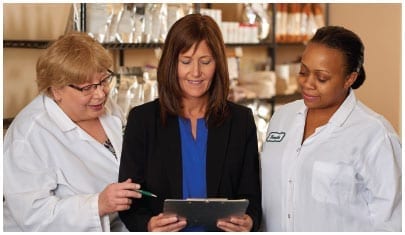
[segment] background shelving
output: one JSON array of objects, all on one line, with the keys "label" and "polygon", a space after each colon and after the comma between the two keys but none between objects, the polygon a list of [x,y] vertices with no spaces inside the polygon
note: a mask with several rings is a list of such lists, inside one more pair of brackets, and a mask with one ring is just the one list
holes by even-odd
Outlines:
[{"label": "background shelving", "polygon": [[[270,10],[273,14],[271,16],[271,27],[269,37],[257,43],[226,43],[227,51],[231,51],[237,48],[243,48],[243,51],[259,51],[266,54],[263,58],[271,58],[270,63],[270,70],[274,71],[277,63],[290,60],[281,57],[279,52],[287,48],[295,48],[293,53],[288,52],[284,54],[294,54],[299,55],[304,47],[304,44],[295,42],[291,43],[287,42],[277,43],[275,39],[276,16],[276,9],[277,4],[269,4]],[[121,67],[127,65],[128,59],[126,58],[131,56],[130,51],[137,51],[137,53],[141,50],[152,50],[163,47],[163,43],[120,43],[110,42],[108,43],[102,43],[105,48],[109,49],[117,60],[116,66]],[[238,101],[243,104],[260,103],[270,104],[271,108],[271,115],[274,111],[276,104],[288,102],[300,98],[299,93],[294,93],[290,94],[281,94],[275,95],[269,98],[264,98],[260,97],[243,99]],[[45,49],[53,40],[9,40],[5,39],[3,42],[3,48],[24,48]],[[213,3],[211,4],[194,4],[195,11],[197,12],[203,7],[225,9],[228,7],[235,7],[239,13],[243,7],[243,4],[221,4]],[[80,27],[82,31],[86,31],[87,20],[86,11],[86,3],[80,3]],[[328,10],[326,10],[325,18],[327,23],[328,17]],[[225,16],[225,19],[232,20],[229,16]],[[223,12],[229,12],[229,10],[223,10]],[[329,4],[325,4],[327,9]]]},{"label": "background shelving", "polygon": [[[387,118],[398,132],[401,133],[401,112],[400,108],[401,92],[401,52],[397,49],[401,47],[401,4],[377,4],[373,3],[361,4],[354,4],[350,3],[340,4],[327,3],[322,5],[329,10],[325,10],[325,18],[326,24],[340,25],[353,30],[361,36],[366,46],[367,55],[365,59],[367,76],[367,82],[363,88],[355,91],[359,99]],[[4,20],[3,27],[3,39],[15,41],[28,40],[46,40],[50,41],[54,40],[67,31],[66,27],[72,3],[3,3],[3,10]],[[43,49],[36,49],[11,47],[3,45],[3,118],[12,118],[37,95],[35,80],[35,64]],[[125,65],[130,66],[139,66],[156,63],[154,49],[148,48],[125,50]],[[244,54],[240,63],[248,69],[255,69],[255,65],[250,65],[250,61],[258,62],[266,60],[267,46],[243,46]],[[275,60],[278,64],[295,60],[305,46],[277,43]],[[224,6],[228,9],[223,16],[223,20],[229,20],[239,14],[240,4],[212,3],[211,7],[215,8]],[[111,49],[114,59],[118,61],[118,50]],[[378,93],[385,94],[384,98],[374,95]],[[205,3],[201,3],[201,7],[206,7]],[[385,86],[380,86],[382,81]],[[230,52],[235,49],[229,48]],[[114,69],[119,65],[115,64]],[[389,38],[389,43],[385,39]]]}]

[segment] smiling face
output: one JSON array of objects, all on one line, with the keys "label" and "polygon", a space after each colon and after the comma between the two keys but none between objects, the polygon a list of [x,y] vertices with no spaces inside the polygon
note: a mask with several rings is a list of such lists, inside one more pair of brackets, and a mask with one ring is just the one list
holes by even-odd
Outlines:
[{"label": "smiling face", "polygon": [[357,77],[357,73],[345,74],[345,58],[342,52],[336,49],[330,48],[318,43],[309,43],[304,52],[302,58],[300,71],[298,77],[298,84],[299,84],[304,102],[308,109],[320,109],[332,111],[332,112],[336,111],[346,98],[350,87]]},{"label": "smiling face", "polygon": [[207,99],[208,95],[208,91],[214,76],[216,67],[215,63],[215,59],[213,58],[212,53],[205,41],[201,41],[199,44],[195,43],[190,49],[183,53],[180,53],[178,59],[178,79],[180,87],[183,93],[183,99]]},{"label": "smiling face", "polygon": [[[85,95],[80,91],[69,86],[64,86],[60,88],[52,88],[53,97],[56,101],[62,110],[75,122],[85,121],[98,118],[106,111],[104,106],[108,96],[109,89],[109,85],[103,86],[99,85],[94,91],[91,95]],[[91,84],[97,84],[109,75],[108,73],[96,73],[90,81],[82,84],[73,84],[80,88],[84,87]]]}]

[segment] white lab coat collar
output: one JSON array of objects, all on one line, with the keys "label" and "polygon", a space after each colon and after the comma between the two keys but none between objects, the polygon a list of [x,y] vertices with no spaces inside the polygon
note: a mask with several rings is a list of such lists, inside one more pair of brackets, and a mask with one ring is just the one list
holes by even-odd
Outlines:
[{"label": "white lab coat collar", "polygon": [[[328,123],[337,126],[342,126],[349,116],[355,107],[357,102],[357,99],[353,90],[351,89],[350,88],[349,93],[349,94],[344,101],[340,106],[337,111],[333,114]],[[298,109],[297,114],[300,115],[304,115],[306,118],[307,108],[304,103],[302,99],[302,106]]]},{"label": "white lab coat collar", "polygon": [[342,126],[349,116],[350,114],[356,106],[357,100],[353,90],[351,88],[349,91],[349,94],[344,101],[330,119],[329,122],[330,123],[335,125],[336,126]]},{"label": "white lab coat collar", "polygon": [[[46,111],[50,117],[54,120],[55,124],[60,128],[62,132],[74,131],[74,130],[78,131],[80,139],[92,141],[95,140],[91,136],[86,133],[73,122],[67,115],[57,104],[53,99],[44,94],[43,93],[43,98]],[[122,117],[117,108],[116,112],[112,112],[111,109],[114,109],[111,103],[107,102],[106,101],[105,110],[106,113],[101,116],[100,120],[104,128],[106,128],[105,124],[108,122],[108,119],[104,118],[110,115],[114,118],[116,122],[121,123],[122,121]],[[111,136],[112,132],[107,129],[104,131],[106,131],[115,149],[119,144],[119,138],[121,137],[115,136]]]},{"label": "white lab coat collar", "polygon": [[[122,127],[120,111],[113,108],[120,108],[108,99],[106,106],[106,115],[101,115],[100,120],[106,133],[113,145],[116,153],[116,157],[106,148],[95,140],[72,121],[52,99],[44,94],[40,94],[26,107],[19,114],[6,134],[5,141],[4,159],[3,163],[7,169],[4,174],[4,181],[7,186],[4,194],[9,196],[4,203],[5,215],[15,215],[16,219],[10,216],[4,217],[3,229],[32,230],[31,224],[38,222],[37,226],[44,231],[67,230],[98,231],[121,230],[126,231],[125,226],[120,221],[116,213],[100,217],[98,215],[98,194],[106,185],[117,181],[122,145]],[[65,225],[63,216],[53,216],[52,212],[55,204],[62,211],[67,211],[71,214],[78,214],[75,212],[86,211],[75,218],[67,218],[70,222]],[[56,198],[69,198],[66,203],[56,203],[51,194],[48,199],[44,197],[43,191],[54,190]],[[21,209],[26,205],[31,205],[38,200],[49,200],[49,203],[40,203],[41,207],[38,211],[31,208]],[[26,188],[19,189],[21,185],[30,184],[29,193]],[[21,181],[17,186],[14,182],[17,177]],[[31,218],[28,222],[22,218]],[[71,224],[78,224],[72,229]],[[9,214],[9,210],[15,211]],[[109,115],[111,113],[117,116]],[[79,207],[71,205],[80,205]]]},{"label": "white lab coat collar", "polygon": [[301,104],[297,112],[298,115],[304,115],[304,119],[306,117],[307,109],[307,108],[302,98],[301,100],[298,101],[301,103]]},{"label": "white lab coat collar", "polygon": [[42,94],[45,107],[45,109],[47,113],[54,121],[57,126],[64,132],[66,132],[74,129],[78,127],[77,126],[66,114],[57,104],[53,99],[48,96],[44,94]]}]

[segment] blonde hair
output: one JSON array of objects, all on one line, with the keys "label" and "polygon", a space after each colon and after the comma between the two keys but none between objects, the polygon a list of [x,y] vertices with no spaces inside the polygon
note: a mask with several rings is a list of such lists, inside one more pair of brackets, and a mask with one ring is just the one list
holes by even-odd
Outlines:
[{"label": "blonde hair", "polygon": [[50,90],[51,87],[62,87],[71,84],[80,84],[90,80],[95,73],[104,72],[112,66],[112,60],[111,56],[108,52],[102,45],[85,33],[73,32],[62,36],[48,47],[43,55],[41,55],[37,62],[36,68],[37,78],[37,84],[39,92],[43,92],[49,96],[53,96]]}]

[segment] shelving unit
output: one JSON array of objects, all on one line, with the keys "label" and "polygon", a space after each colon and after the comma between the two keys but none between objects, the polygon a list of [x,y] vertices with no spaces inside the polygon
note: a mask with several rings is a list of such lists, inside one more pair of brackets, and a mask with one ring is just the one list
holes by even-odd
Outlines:
[{"label": "shelving unit", "polygon": [[[119,50],[119,66],[124,66],[124,51],[122,51],[126,49],[147,48],[157,48],[162,46],[164,44],[156,43],[105,43],[104,46],[109,49],[115,49]],[[275,50],[276,44],[274,40],[271,42],[247,43],[227,43],[226,46],[229,47],[243,47],[262,46],[266,46],[268,49],[268,54],[271,58],[275,58]],[[80,27],[82,31],[86,32],[86,16],[87,14],[86,3],[80,3]],[[201,8],[201,3],[194,3],[194,11],[198,13]],[[275,38],[275,31],[276,30],[272,30],[271,38]],[[272,11],[275,12],[276,10],[275,4],[272,4]],[[274,70],[275,66],[274,61],[271,65],[271,70]],[[276,22],[275,21],[275,14],[273,14],[272,22]],[[207,3],[207,7],[211,7],[211,3]],[[273,23],[272,28],[274,29],[275,24]]]},{"label": "shelving unit", "polygon": [[[280,46],[299,45],[303,43],[276,43],[274,39],[275,39],[275,35],[276,7],[275,3],[271,5],[273,14],[272,15],[272,24],[271,29],[270,41],[266,42],[252,43],[238,43],[226,44],[227,47],[245,47],[266,46],[267,50],[268,56],[272,58],[271,70],[274,70],[275,66],[277,62],[276,49]],[[3,48],[25,48],[44,49],[48,46],[51,41],[41,40],[3,40]],[[119,50],[120,52],[120,59],[123,59],[123,50],[129,49],[150,48],[157,48],[162,46],[162,43],[103,43],[104,47],[108,49]],[[86,31],[86,3],[80,3],[80,17],[81,15],[80,27],[82,31]],[[325,24],[328,25],[329,5],[325,3]],[[195,11],[199,12],[201,4],[197,3],[195,5]],[[120,66],[124,66],[124,60],[118,62]],[[211,4],[207,4],[209,8]]]},{"label": "shelving unit", "polygon": [[[45,40],[9,40],[5,39],[7,40],[3,40],[3,48],[27,48],[42,49],[46,49],[49,43],[53,41]],[[119,49],[117,50],[126,49],[130,49],[151,48],[156,48],[164,46],[162,43],[102,43],[103,46],[108,49]],[[268,43],[264,42],[265,43],[227,43],[226,46],[229,47],[250,47],[263,46],[272,47],[272,43]]]},{"label": "shelving unit", "polygon": [[[278,62],[277,53],[277,49],[282,47],[297,46],[305,45],[302,43],[277,43],[275,39],[276,37],[275,33],[276,33],[275,27],[276,23],[276,2],[271,5],[271,11],[273,12],[271,22],[271,34],[267,41],[256,43],[228,43],[225,45],[229,48],[236,47],[256,47],[260,46],[266,48],[267,54],[272,60],[270,66],[271,70],[275,71],[275,66]],[[118,66],[124,66],[124,51],[130,49],[149,49],[160,48],[164,45],[161,43],[102,43],[105,48],[118,51],[119,54],[118,59]],[[53,41],[39,40],[3,40],[3,48],[22,48],[45,49]],[[265,100],[271,104],[273,108],[272,111],[274,111],[275,104],[278,102],[290,101],[299,98],[296,93],[289,95],[278,95]],[[86,31],[86,3],[80,3],[80,27],[81,31]],[[329,5],[325,4],[324,10],[325,24],[328,25]],[[202,4],[196,3],[194,7],[195,12],[199,12]],[[209,9],[213,4],[207,3],[206,5]]]},{"label": "shelving unit", "polygon": [[3,40],[3,48],[23,48],[42,49],[46,49],[49,44],[52,41],[40,40]]},{"label": "shelving unit", "polygon": [[[131,49],[147,49],[160,48],[164,45],[161,43],[101,43],[107,49],[118,50],[119,55],[118,62],[119,66],[124,66],[124,50]],[[3,48],[20,48],[41,49],[46,49],[52,41],[42,40],[3,40]],[[274,54],[273,43],[230,43],[225,45],[228,47],[251,47],[264,46],[268,48],[268,54]],[[274,63],[272,66],[272,70],[274,70]]]}]

